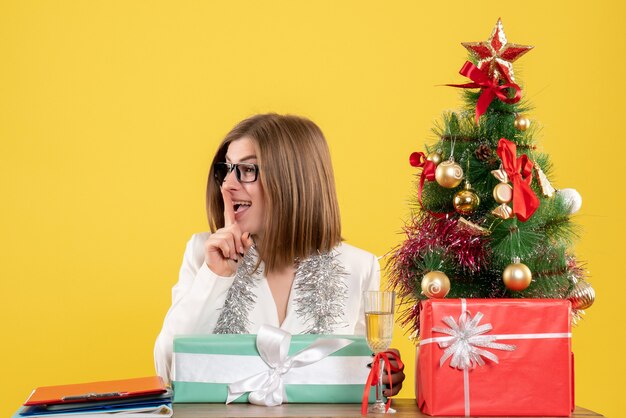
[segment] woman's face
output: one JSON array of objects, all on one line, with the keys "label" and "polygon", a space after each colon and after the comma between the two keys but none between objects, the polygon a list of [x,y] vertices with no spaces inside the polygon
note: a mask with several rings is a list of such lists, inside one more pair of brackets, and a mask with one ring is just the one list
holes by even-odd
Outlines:
[{"label": "woman's face", "polygon": [[[235,170],[231,171],[226,177],[221,187],[223,192],[228,193],[232,201],[235,216],[235,220],[243,233],[249,232],[254,235],[258,236],[262,235],[263,222],[265,213],[264,204],[263,190],[260,179],[262,173],[260,168],[256,181],[249,183],[242,183],[238,181]],[[255,145],[252,139],[245,136],[230,143],[227,149],[226,157],[226,162],[234,164],[245,163],[258,164]]]}]

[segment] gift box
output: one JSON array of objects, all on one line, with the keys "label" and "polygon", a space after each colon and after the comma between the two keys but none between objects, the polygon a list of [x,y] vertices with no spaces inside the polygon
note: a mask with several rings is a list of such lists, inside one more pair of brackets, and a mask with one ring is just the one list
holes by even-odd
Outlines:
[{"label": "gift box", "polygon": [[569,416],[574,409],[573,386],[573,358],[571,352],[571,307],[569,301],[545,299],[434,299],[422,302],[420,316],[421,338],[417,356],[416,377],[416,400],[421,411],[429,415],[450,416]]},{"label": "gift box", "polygon": [[[205,403],[248,402],[270,406],[284,402],[299,403],[361,403],[369,371],[368,364],[372,362],[372,353],[363,336],[311,335],[291,335],[276,328],[263,326],[257,334],[179,336],[174,338],[173,385],[175,403]],[[376,397],[372,387],[370,399]]]}]

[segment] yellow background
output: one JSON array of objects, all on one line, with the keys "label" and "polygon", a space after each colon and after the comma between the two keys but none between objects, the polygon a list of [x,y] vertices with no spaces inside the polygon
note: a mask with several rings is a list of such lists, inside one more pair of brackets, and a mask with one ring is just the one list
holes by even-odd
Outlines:
[{"label": "yellow background", "polygon": [[[153,374],[152,347],[169,304],[185,244],[192,233],[206,229],[203,195],[208,164],[219,140],[236,122],[254,113],[271,111],[307,115],[321,126],[332,148],[346,241],[382,256],[403,239],[399,233],[415,191],[408,155],[434,139],[430,129],[443,111],[461,106],[458,90],[437,85],[465,81],[457,72],[467,56],[459,42],[486,40],[500,15],[510,42],[537,46],[516,63],[517,78],[525,84],[524,96],[536,106],[530,117],[542,126],[541,145],[552,157],[555,168],[553,182],[558,188],[575,187],[583,195],[584,206],[576,218],[583,232],[575,251],[587,263],[598,300],[574,334],[576,361],[576,403],[613,417],[625,416],[623,346],[624,286],[622,243],[624,235],[624,76],[625,6],[620,1],[544,1],[469,3],[465,2],[261,1],[204,2],[200,1],[15,1],[0,2],[0,226],[1,416],[9,416],[36,386]],[[398,328],[393,343],[402,350],[410,371],[413,365],[413,346]],[[413,396],[411,371],[401,395]]]}]

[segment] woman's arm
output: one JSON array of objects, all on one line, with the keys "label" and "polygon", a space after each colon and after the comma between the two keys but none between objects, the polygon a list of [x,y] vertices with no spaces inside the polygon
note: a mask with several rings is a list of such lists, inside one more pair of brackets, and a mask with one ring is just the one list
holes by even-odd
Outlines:
[{"label": "woman's arm", "polygon": [[208,237],[207,233],[194,235],[190,240],[187,245],[179,275],[179,280],[172,290],[172,304],[164,320],[162,329],[156,341],[154,349],[154,356],[156,372],[168,383],[172,378],[171,364],[174,335],[201,333],[211,333],[215,325],[219,315],[218,309],[223,305],[227,292],[233,281],[233,277],[226,277],[218,276],[209,269],[205,262],[205,243]]}]

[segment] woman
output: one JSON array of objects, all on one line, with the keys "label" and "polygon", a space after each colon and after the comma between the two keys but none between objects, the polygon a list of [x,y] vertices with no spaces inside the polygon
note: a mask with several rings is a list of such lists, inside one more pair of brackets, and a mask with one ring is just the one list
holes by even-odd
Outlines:
[{"label": "woman", "polygon": [[[312,122],[301,117],[266,114],[254,116],[239,123],[220,144],[210,171],[206,194],[208,219],[212,233],[195,234],[187,245],[178,281],[172,291],[172,303],[155,346],[156,372],[169,382],[173,335],[212,333],[256,333],[262,324],[274,325],[291,333],[350,334],[363,335],[366,331],[361,293],[367,290],[378,290],[380,285],[380,269],[376,256],[342,242],[339,211],[329,150],[321,130]],[[400,371],[392,376],[393,391],[386,390],[385,396],[395,395],[401,387],[405,375]]]}]

